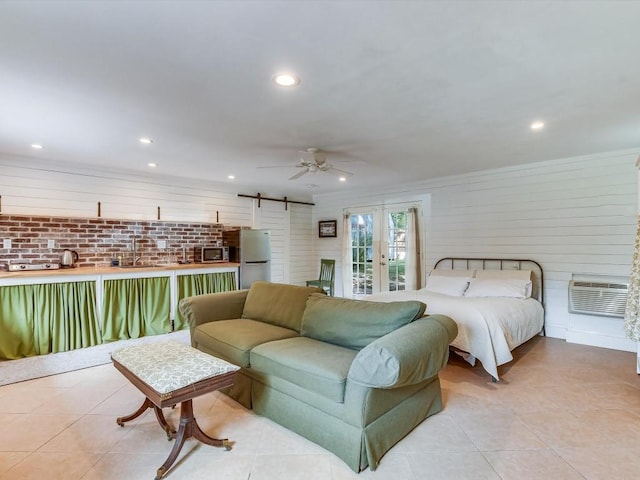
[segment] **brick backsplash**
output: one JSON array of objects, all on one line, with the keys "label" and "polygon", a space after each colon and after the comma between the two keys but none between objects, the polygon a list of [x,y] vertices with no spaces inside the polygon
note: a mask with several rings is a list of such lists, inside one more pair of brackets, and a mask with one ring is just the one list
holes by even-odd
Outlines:
[{"label": "brick backsplash", "polygon": [[[81,266],[108,265],[112,258],[122,257],[123,263],[131,262],[132,254],[131,249],[134,236],[136,237],[137,251],[142,263],[174,262],[182,259],[184,247],[189,261],[193,261],[193,249],[199,245],[210,245],[222,240],[223,224],[152,221],[141,221],[86,218],[79,218],[15,215],[0,215],[0,264],[13,263],[58,263],[65,248],[76,251],[79,257],[77,264]],[[12,244],[10,249],[2,248],[4,239],[10,239]],[[159,249],[156,243],[163,239],[166,243],[166,249]],[[55,241],[55,248],[48,248],[48,240]]]}]

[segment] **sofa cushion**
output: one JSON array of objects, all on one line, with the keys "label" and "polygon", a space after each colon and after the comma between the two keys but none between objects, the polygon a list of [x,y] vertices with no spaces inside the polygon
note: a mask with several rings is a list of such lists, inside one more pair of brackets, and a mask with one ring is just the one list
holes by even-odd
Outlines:
[{"label": "sofa cushion", "polygon": [[343,403],[347,376],[350,366],[357,352],[353,350],[308,338],[302,337],[296,337],[262,344],[254,348],[250,354],[250,359],[252,370],[278,377],[337,402]]},{"label": "sofa cushion", "polygon": [[358,350],[363,348],[373,341],[422,316],[426,308],[424,303],[417,301],[401,301],[384,303],[332,297],[314,294],[308,298],[302,321],[301,335],[315,339]]},{"label": "sofa cushion", "polygon": [[298,336],[296,331],[249,319],[233,319],[207,323],[197,327],[194,332],[194,339],[198,347],[202,345],[206,351],[211,353],[239,366],[244,367],[250,366],[250,358],[249,353],[255,346],[265,342]]},{"label": "sofa cushion", "polygon": [[289,285],[258,281],[251,284],[245,303],[242,317],[272,324],[299,332],[302,317],[308,296],[313,293],[322,292],[320,288]]}]

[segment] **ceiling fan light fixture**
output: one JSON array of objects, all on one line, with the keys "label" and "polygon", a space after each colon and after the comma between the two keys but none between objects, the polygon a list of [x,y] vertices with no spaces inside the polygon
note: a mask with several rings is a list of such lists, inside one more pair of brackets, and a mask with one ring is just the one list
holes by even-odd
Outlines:
[{"label": "ceiling fan light fixture", "polygon": [[533,130],[540,130],[545,127],[543,126],[545,125],[544,122],[540,121],[535,121],[531,124],[530,128]]},{"label": "ceiling fan light fixture", "polygon": [[283,87],[293,87],[299,85],[300,81],[299,77],[290,73],[280,73],[273,76],[273,82],[277,85]]},{"label": "ceiling fan light fixture", "polygon": [[139,139],[139,142],[143,144],[152,144],[153,142],[153,140],[149,138],[145,137],[143,137]]}]

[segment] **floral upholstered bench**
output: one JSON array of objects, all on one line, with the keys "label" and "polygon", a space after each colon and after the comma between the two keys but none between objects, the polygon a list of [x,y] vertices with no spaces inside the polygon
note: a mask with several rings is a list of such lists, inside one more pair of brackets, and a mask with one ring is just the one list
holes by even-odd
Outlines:
[{"label": "floral upholstered bench", "polygon": [[[130,415],[117,418],[117,424],[123,427],[125,423],[138,417],[149,408],[153,409],[160,424],[165,431],[169,439],[175,438],[175,443],[166,461],[157,471],[156,480],[160,479],[169,469],[177,457],[186,439],[193,437],[206,444],[231,449],[228,439],[216,439],[208,436],[198,426],[193,413],[192,399],[204,394],[232,385],[234,376],[239,367],[186,345],[170,341],[153,343],[130,347],[115,351],[111,355],[114,366],[146,396],[145,400],[139,409]],[[177,434],[169,425],[162,414],[162,408],[171,406],[181,403],[180,412],[180,422]]]}]

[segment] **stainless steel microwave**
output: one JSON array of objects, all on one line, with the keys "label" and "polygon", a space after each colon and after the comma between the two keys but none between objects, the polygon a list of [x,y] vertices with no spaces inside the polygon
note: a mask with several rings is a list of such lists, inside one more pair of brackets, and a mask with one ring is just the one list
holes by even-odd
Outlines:
[{"label": "stainless steel microwave", "polygon": [[229,262],[229,248],[226,246],[203,246],[201,247],[196,247],[194,251],[194,261],[197,263],[210,263]]}]

